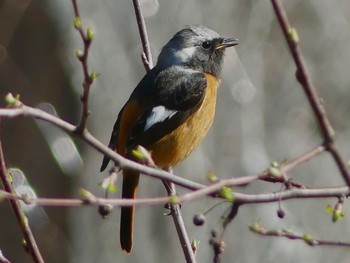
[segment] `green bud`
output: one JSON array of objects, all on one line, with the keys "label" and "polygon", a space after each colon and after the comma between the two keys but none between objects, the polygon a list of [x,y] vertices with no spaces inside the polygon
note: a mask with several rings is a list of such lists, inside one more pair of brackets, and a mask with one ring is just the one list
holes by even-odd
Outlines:
[{"label": "green bud", "polygon": [[100,74],[94,71],[93,70],[90,74],[91,81],[92,79],[93,81],[97,79],[98,77],[99,79]]},{"label": "green bud", "polygon": [[345,216],[345,212],[341,210],[335,210],[332,215],[332,222],[334,222],[334,223],[341,219],[343,219]]},{"label": "green bud", "polygon": [[75,17],[74,20],[74,27],[78,29],[82,27],[82,25],[80,17]]},{"label": "green bud", "polygon": [[260,233],[262,234],[267,232],[265,228],[259,223],[259,220],[258,220],[253,223],[249,225],[249,229],[253,232],[256,233]]},{"label": "green bud", "polygon": [[289,28],[288,33],[289,38],[296,44],[300,43],[299,42],[299,37],[296,29],[294,28]]},{"label": "green bud", "polygon": [[104,190],[108,190],[110,192],[116,192],[117,190],[117,186],[116,188],[115,182],[117,179],[117,173],[112,173],[110,176],[106,177],[103,181],[99,183],[99,187],[100,185]]},{"label": "green bud", "polygon": [[331,205],[327,205],[326,208],[326,212],[331,215],[334,213],[334,209]]},{"label": "green bud", "polygon": [[75,56],[79,59],[80,59],[84,56],[83,51],[79,50],[76,50],[75,52]]},{"label": "green bud", "polygon": [[191,247],[193,252],[194,252],[195,255],[196,253],[197,252],[200,241],[198,241],[195,239],[193,239],[191,243]]},{"label": "green bud", "polygon": [[208,180],[212,183],[214,183],[218,182],[219,179],[218,178],[214,173],[210,171],[211,172],[208,172],[207,176]]},{"label": "green bud", "polygon": [[25,194],[23,195],[22,196],[23,200],[22,200],[25,204],[29,205],[32,204],[32,203],[29,197],[27,197],[29,196]]},{"label": "green bud", "polygon": [[109,192],[115,193],[117,190],[117,186],[113,184],[109,184],[108,189]]},{"label": "green bud", "polygon": [[307,244],[312,245],[313,245],[314,241],[313,243],[313,239],[311,235],[309,234],[304,234],[303,237],[303,239]]},{"label": "green bud", "polygon": [[29,225],[29,221],[27,217],[28,216],[23,215],[22,219],[22,223],[24,226],[28,226]]},{"label": "green bud", "polygon": [[80,194],[82,201],[89,203],[94,202],[96,199],[96,197],[90,192],[85,189],[81,188],[79,192],[80,192]]},{"label": "green bud", "polygon": [[20,100],[18,99],[20,99],[20,95],[18,93],[15,98],[12,94],[13,93],[9,93],[5,96],[5,100],[6,102],[8,107],[20,107],[22,104]]},{"label": "green bud", "polygon": [[260,226],[261,225],[257,222],[253,222],[255,223],[249,225],[249,229],[253,232],[259,232]]},{"label": "green bud", "polygon": [[343,207],[342,203],[338,203],[334,206],[336,207],[332,207],[331,205],[327,205],[326,210],[326,212],[332,216],[332,222],[334,223],[345,217],[345,212],[343,211]]},{"label": "green bud", "polygon": [[93,27],[88,27],[86,33],[87,38],[90,42],[95,38],[95,34],[92,28]]},{"label": "green bud", "polygon": [[232,190],[230,187],[225,187],[221,188],[219,192],[219,196],[224,198],[231,202],[234,201],[235,198]]},{"label": "green bud", "polygon": [[271,167],[278,168],[279,167],[279,163],[275,161],[272,161],[270,165]]},{"label": "green bud", "polygon": [[270,174],[275,177],[279,177],[283,175],[282,174],[281,171],[277,168],[271,166],[271,168],[270,166],[268,170],[269,174]]},{"label": "green bud", "polygon": [[27,253],[30,254],[31,252],[28,245],[27,241],[24,239],[22,239],[22,245]]},{"label": "green bud", "polygon": [[147,149],[140,145],[138,145],[136,149],[132,150],[132,155],[136,158],[143,163],[147,163],[151,160],[151,154]]},{"label": "green bud", "polygon": [[174,195],[170,195],[172,196],[169,196],[169,203],[172,204],[177,204],[178,202],[178,196]]}]

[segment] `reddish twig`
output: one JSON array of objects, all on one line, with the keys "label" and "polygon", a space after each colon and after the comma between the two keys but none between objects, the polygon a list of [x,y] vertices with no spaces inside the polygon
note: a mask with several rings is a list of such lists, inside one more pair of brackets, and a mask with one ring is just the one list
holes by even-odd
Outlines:
[{"label": "reddish twig", "polygon": [[[195,263],[196,261],[195,255],[193,250],[191,244],[184,222],[181,212],[181,208],[180,207],[181,203],[178,203],[177,199],[178,199],[176,195],[177,195],[175,185],[172,183],[170,183],[169,187],[166,187],[168,194],[169,197],[174,199],[169,202],[170,214],[172,216],[175,227],[178,235],[183,252],[187,263]],[[172,202],[175,201],[177,202]]]},{"label": "reddish twig", "polygon": [[350,187],[350,172],[347,163],[341,155],[335,140],[335,133],[326,114],[322,101],[319,97],[313,84],[300,51],[297,33],[295,29],[290,26],[284,9],[279,0],[271,0],[275,12],[283,32],[293,58],[297,68],[296,75],[306,94],[320,127],[324,140],[324,145],[331,154],[337,165],[346,184]]},{"label": "reddish twig", "polygon": [[133,0],[133,4],[139,31],[140,36],[142,44],[143,50],[141,57],[145,67],[146,71],[148,71],[153,67],[153,63],[148,36],[145,22],[144,17],[142,13],[140,5],[139,0]]},{"label": "reddish twig", "polygon": [[84,47],[83,52],[77,50],[76,55],[79,61],[81,62],[82,66],[84,79],[82,85],[83,89],[83,93],[80,99],[82,103],[82,111],[79,124],[76,128],[76,133],[80,134],[84,132],[89,114],[89,96],[90,88],[93,82],[96,77],[96,73],[89,73],[88,63],[88,59],[89,49],[91,45],[92,41],[94,37],[94,34],[90,26],[85,33],[81,23],[81,19],[79,13],[78,5],[76,0],[72,0],[73,7],[75,16],[74,23],[75,28],[79,33],[83,42]]},{"label": "reddish twig", "polygon": [[311,246],[335,246],[350,247],[350,242],[334,241],[322,240],[318,239],[314,239],[311,235],[307,234],[299,235],[290,230],[283,229],[281,230],[268,230],[266,229],[257,222],[251,225],[250,226],[250,230],[255,233],[263,236],[267,236],[282,237],[292,240],[302,240],[307,244]]},{"label": "reddish twig", "polygon": [[[103,198],[95,197],[92,193],[87,197],[83,195],[81,199],[67,198],[32,198],[6,192],[0,190],[0,196],[12,200],[20,200],[28,204],[35,204],[41,206],[47,206],[74,207],[86,205],[91,205],[95,206],[104,205],[109,205],[119,207],[147,205],[147,206],[158,205],[169,203],[179,204],[183,202],[190,202],[204,196],[211,196],[213,195],[220,198],[224,198],[216,195],[216,193],[226,186],[227,181],[220,181],[218,183],[195,190],[179,196],[172,196],[152,198],[125,199],[113,198]],[[348,187],[333,187],[329,188],[300,189],[296,188],[280,192],[276,192],[263,194],[248,194],[236,192],[232,192],[235,202],[241,205],[248,204],[252,204],[278,202],[282,200],[297,199],[330,198],[341,198],[345,196],[349,196],[350,192]]]},{"label": "reddish twig", "polygon": [[283,164],[281,169],[283,173],[287,173],[292,170],[293,170],[302,164],[308,161],[317,156],[325,151],[325,149],[324,145],[318,145],[309,151],[299,157],[295,158],[295,159],[284,164]]},{"label": "reddish twig", "polygon": [[309,151],[296,158],[291,161],[284,163],[280,164],[277,168],[278,169],[281,176],[277,176],[270,175],[270,171],[268,170],[267,170],[260,176],[260,180],[269,182],[278,183],[284,183],[297,188],[308,188],[304,185],[299,183],[292,180],[290,180],[286,177],[287,173],[288,173],[298,167],[302,164],[314,158],[325,151],[325,147],[322,145],[318,145]]},{"label": "reddish twig", "polygon": [[[29,225],[28,219],[22,210],[18,200],[13,199],[9,199],[10,204],[15,215],[24,237],[25,243],[31,256],[36,263],[44,263],[44,261],[41,254]],[[11,180],[6,168],[1,140],[0,143],[0,173],[1,181],[6,192],[12,195],[16,195],[11,183]]]},{"label": "reddish twig", "polygon": [[11,261],[6,258],[3,254],[1,250],[0,251],[0,263],[11,263]]}]

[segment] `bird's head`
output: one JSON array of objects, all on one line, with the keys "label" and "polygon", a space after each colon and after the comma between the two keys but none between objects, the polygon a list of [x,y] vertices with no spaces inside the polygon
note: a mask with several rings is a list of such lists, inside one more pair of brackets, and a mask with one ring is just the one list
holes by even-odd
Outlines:
[{"label": "bird's head", "polygon": [[209,73],[218,76],[220,75],[223,59],[225,49],[228,47],[234,46],[238,44],[238,40],[233,38],[226,38],[220,37],[215,31],[203,26],[199,25],[197,26],[189,26],[176,33],[173,37],[163,48],[158,58],[157,65],[163,68],[175,65],[181,65],[205,73]]}]

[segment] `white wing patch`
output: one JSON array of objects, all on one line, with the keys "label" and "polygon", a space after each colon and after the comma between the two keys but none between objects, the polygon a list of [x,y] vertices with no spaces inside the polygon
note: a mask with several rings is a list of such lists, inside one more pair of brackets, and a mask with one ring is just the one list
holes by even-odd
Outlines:
[{"label": "white wing patch", "polygon": [[145,128],[144,126],[144,131],[146,131],[154,125],[154,124],[163,122],[164,121],[170,118],[176,114],[176,111],[167,109],[163,106],[157,106],[152,109],[152,111],[146,121]]}]

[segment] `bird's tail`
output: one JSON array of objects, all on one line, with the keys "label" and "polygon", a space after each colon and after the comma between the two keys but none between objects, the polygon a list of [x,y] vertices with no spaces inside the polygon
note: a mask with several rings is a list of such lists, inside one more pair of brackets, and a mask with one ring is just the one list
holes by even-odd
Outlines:
[{"label": "bird's tail", "polygon": [[[132,249],[133,233],[133,228],[134,214],[135,206],[129,207],[122,207],[121,210],[120,233],[120,238],[121,248],[128,253],[130,253]],[[123,170],[123,175],[122,198],[130,199],[134,199],[136,196],[138,187],[139,179],[139,173],[129,170]]]}]

